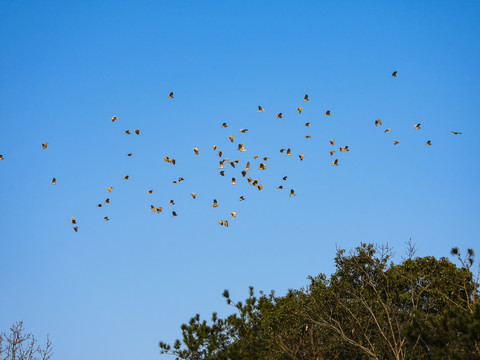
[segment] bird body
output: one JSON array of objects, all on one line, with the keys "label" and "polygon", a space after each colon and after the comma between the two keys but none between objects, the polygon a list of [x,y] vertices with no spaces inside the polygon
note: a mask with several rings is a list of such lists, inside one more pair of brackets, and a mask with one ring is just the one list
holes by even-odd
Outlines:
[{"label": "bird body", "polygon": [[264,109],[260,106],[258,106],[258,112],[264,112]]},{"label": "bird body", "polygon": [[42,144],[42,149],[46,149],[48,145],[48,144],[49,143],[45,142],[43,143]]}]

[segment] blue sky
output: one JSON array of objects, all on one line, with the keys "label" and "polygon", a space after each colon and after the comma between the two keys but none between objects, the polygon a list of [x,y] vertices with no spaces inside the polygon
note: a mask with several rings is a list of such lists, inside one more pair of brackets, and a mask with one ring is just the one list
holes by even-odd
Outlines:
[{"label": "blue sky", "polygon": [[[480,163],[478,159],[479,120],[480,4],[476,1],[141,1],[44,1],[0,0],[0,152],[6,160],[0,161],[0,268],[3,277],[0,301],[0,329],[5,330],[14,321],[24,319],[26,328],[39,336],[51,334],[57,359],[160,359],[158,340],[171,341],[180,335],[179,325],[195,314],[230,313],[220,293],[227,287],[234,298],[245,298],[250,284],[258,290],[284,292],[307,284],[306,276],[332,272],[336,246],[351,249],[361,242],[390,243],[400,257],[410,236],[419,249],[418,255],[447,256],[452,246],[477,248]],[[210,148],[216,144],[230,160],[240,159],[240,170],[227,166],[225,178],[218,175],[218,157]],[[239,173],[249,159],[252,163],[251,175],[265,185],[261,192],[247,185]],[[237,219],[224,229],[216,221],[229,218],[229,211],[237,211]],[[252,155],[268,156],[267,171],[256,171],[259,162]],[[277,149],[291,146],[294,157],[284,157]],[[162,161],[164,155],[177,158],[175,167]],[[150,213],[150,204],[165,208],[162,214]],[[80,230],[75,234],[69,221],[74,215]],[[141,129],[141,135],[122,135],[125,130]],[[351,152],[338,154],[338,146],[348,145]],[[234,149],[242,141],[248,151],[240,153]],[[101,208],[95,207],[109,196],[111,203]],[[284,191],[276,189],[287,174]],[[375,128],[374,119],[382,119],[384,126]],[[181,176],[186,180],[179,184],[169,183]],[[193,147],[200,147],[200,156],[193,155]],[[218,208],[210,207],[214,198],[220,203]],[[306,93],[311,97],[309,103],[301,101]],[[235,135],[235,144],[228,142],[228,135]],[[276,119],[276,112],[283,112],[284,119]],[[239,185],[228,184],[234,175]],[[298,196],[287,196],[292,187]],[[295,155],[306,154],[303,163]],[[330,165],[338,157],[339,167]],[[166,98],[172,90],[176,99]],[[327,152],[337,150],[333,159]],[[328,140],[337,140],[334,149]],[[58,185],[49,185],[54,176]],[[257,113],[258,104],[266,111]],[[456,137],[450,131],[464,132]],[[389,76],[396,69],[398,78]],[[171,218],[172,209],[180,214]]]}]

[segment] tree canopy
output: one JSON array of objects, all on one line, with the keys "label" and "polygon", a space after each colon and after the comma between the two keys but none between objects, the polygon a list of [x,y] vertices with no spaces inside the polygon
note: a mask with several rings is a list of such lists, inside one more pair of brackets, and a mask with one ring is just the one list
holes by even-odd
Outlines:
[{"label": "tree canopy", "polygon": [[253,287],[249,288],[249,297],[244,301],[233,301],[227,289],[223,294],[228,304],[234,307],[235,312],[224,319],[213,313],[210,322],[201,319],[198,314],[181,326],[183,340],[176,340],[173,345],[160,341],[161,353],[172,355],[179,359],[265,359],[269,360],[330,359],[376,359],[380,360],[425,359],[480,359],[480,312],[478,275],[473,274],[474,252],[470,248],[464,258],[457,248],[452,249],[451,255],[455,257],[457,264],[444,257],[414,257],[414,249],[410,248],[409,256],[398,264],[392,263],[392,249],[363,243],[352,251],[338,250],[335,259],[336,271],[329,277],[324,274],[309,277],[309,284],[298,290],[289,290],[285,296],[277,296],[275,292],[255,294]]}]

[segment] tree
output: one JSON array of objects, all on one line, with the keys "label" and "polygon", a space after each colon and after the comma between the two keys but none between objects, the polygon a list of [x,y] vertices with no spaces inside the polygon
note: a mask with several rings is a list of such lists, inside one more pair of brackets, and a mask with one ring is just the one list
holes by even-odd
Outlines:
[{"label": "tree", "polygon": [[446,258],[437,259],[431,256],[414,258],[414,249],[410,243],[409,257],[397,265],[392,262],[392,250],[388,246],[378,247],[371,244],[362,244],[348,254],[345,250],[338,250],[335,259],[336,270],[329,278],[324,274],[309,278],[311,283],[303,289],[289,291],[285,296],[276,296],[274,292],[256,297],[252,287],[245,302],[234,302],[226,289],[224,296],[237,312],[221,320],[214,312],[210,326],[197,315],[187,324],[182,325],[183,341],[177,340],[173,347],[160,342],[161,353],[174,355],[179,359],[245,359],[288,360],[313,359],[317,360],[350,358],[388,360],[457,358],[480,359],[480,307],[478,301],[478,282],[472,274],[473,251],[469,250],[467,258],[458,257],[461,266],[457,266]]},{"label": "tree", "polygon": [[49,360],[53,354],[52,344],[47,334],[46,344],[44,348],[37,344],[37,340],[33,334],[24,332],[23,321],[18,321],[10,327],[10,331],[8,334],[4,332],[0,334],[0,360]]}]

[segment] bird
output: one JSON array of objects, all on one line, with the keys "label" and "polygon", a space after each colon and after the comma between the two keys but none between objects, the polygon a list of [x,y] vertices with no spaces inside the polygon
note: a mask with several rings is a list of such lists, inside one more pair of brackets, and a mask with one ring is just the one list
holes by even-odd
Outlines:
[{"label": "bird", "polygon": [[113,187],[107,187],[108,192],[111,193],[113,189]]},{"label": "bird", "polygon": [[309,97],[307,93],[304,97],[303,101],[309,101]]},{"label": "bird", "polygon": [[244,201],[245,200],[244,196],[240,196],[239,199],[239,201]]},{"label": "bird", "polygon": [[243,178],[244,177],[247,175],[247,171],[245,170],[244,169],[241,173]]},{"label": "bird", "polygon": [[230,226],[228,224],[228,220],[220,220],[219,222],[218,220],[219,225],[226,227]]},{"label": "bird", "polygon": [[307,127],[308,127],[312,124],[309,122],[308,122],[303,125]]},{"label": "bird", "polygon": [[382,125],[382,120],[381,119],[377,119],[376,121],[375,119],[375,126]]},{"label": "bird", "polygon": [[216,199],[213,200],[213,205],[210,207],[218,207],[218,203]]},{"label": "bird", "polygon": [[430,145],[428,146],[432,145],[431,142],[431,140],[428,140],[426,143],[426,145]]},{"label": "bird", "polygon": [[346,146],[338,148],[340,149],[340,152],[346,151],[346,152],[350,151],[348,148],[348,146]]},{"label": "bird", "polygon": [[252,180],[252,179],[250,176],[248,179],[247,177],[247,181],[251,186]]},{"label": "bird", "polygon": [[103,205],[102,204],[98,204],[97,207],[103,207]]},{"label": "bird", "polygon": [[217,148],[217,146],[215,145],[211,147],[213,148],[212,149],[215,151]]},{"label": "bird", "polygon": [[283,118],[282,113],[277,113],[277,119]]},{"label": "bird", "polygon": [[258,185],[258,181],[260,180],[257,179],[253,180],[254,181],[250,184],[253,186],[257,186]]},{"label": "bird", "polygon": [[157,214],[158,214],[163,211],[163,208],[161,207],[157,207],[156,210]]},{"label": "bird", "polygon": [[221,157],[222,157],[223,153],[222,151],[217,151],[218,156]]},{"label": "bird", "polygon": [[293,197],[297,195],[294,193],[294,189],[291,189],[290,191],[290,195],[288,196]]},{"label": "bird", "polygon": [[456,135],[463,134],[460,132],[451,131],[452,134]]},{"label": "bird", "polygon": [[233,219],[236,219],[236,216],[237,212],[235,211],[231,212],[230,213]]},{"label": "bird", "polygon": [[305,135],[305,138],[310,139],[311,139],[311,136],[309,135]]},{"label": "bird", "polygon": [[3,155],[0,155],[0,160],[4,160],[4,159]]},{"label": "bird", "polygon": [[325,115],[330,116],[331,115],[331,111],[329,110],[327,110],[325,114]]},{"label": "bird", "polygon": [[174,200],[170,200],[169,205],[175,205]]},{"label": "bird", "polygon": [[260,183],[257,187],[260,192],[263,188],[263,185],[261,184]]},{"label": "bird", "polygon": [[152,212],[156,212],[156,209],[154,205],[150,205],[151,211]]},{"label": "bird", "polygon": [[333,154],[337,151],[333,150],[329,152],[331,157],[332,155],[333,157]]},{"label": "bird", "polygon": [[219,175],[224,176],[225,175],[225,171],[221,171],[220,170]]},{"label": "bird", "polygon": [[196,196],[197,194],[196,193],[192,193],[190,194],[194,200],[195,198],[196,200]]},{"label": "bird", "polygon": [[391,75],[391,76],[396,77],[397,77],[397,71],[394,71]]},{"label": "bird", "polygon": [[127,130],[123,133],[129,135],[131,134],[130,130]]},{"label": "bird", "polygon": [[234,169],[235,167],[235,161],[231,161],[230,164]]},{"label": "bird", "polygon": [[240,129],[239,132],[243,133],[247,133],[248,131],[248,129]]},{"label": "bird", "polygon": [[109,221],[111,220],[107,217],[109,216],[105,216],[103,220],[105,221]]},{"label": "bird", "polygon": [[126,154],[126,156],[130,157],[134,154],[133,153],[130,153]]},{"label": "bird", "polygon": [[197,147],[193,149],[193,150],[196,156],[197,155],[198,157],[199,152],[199,148]]},{"label": "bird", "polygon": [[222,123],[221,127],[224,128],[228,127],[227,123],[225,122],[223,123]]},{"label": "bird", "polygon": [[291,155],[291,150],[289,147],[286,152],[286,156],[291,156],[292,154]]},{"label": "bird", "polygon": [[303,109],[302,107],[298,107],[297,110],[299,114],[301,114]]},{"label": "bird", "polygon": [[175,217],[179,215],[174,211],[172,211],[172,216]]},{"label": "bird", "polygon": [[283,186],[279,186],[279,187],[276,188],[278,189],[283,189]]},{"label": "bird", "polygon": [[46,142],[41,144],[43,149],[46,149],[48,145],[48,143]]},{"label": "bird", "polygon": [[73,231],[78,232],[78,226],[76,226],[72,228],[75,230]]},{"label": "bird", "polygon": [[263,157],[263,160],[266,161],[270,158],[268,157]]},{"label": "bird", "polygon": [[226,167],[223,165],[223,161],[220,161],[219,164],[219,169],[223,169]]},{"label": "bird", "polygon": [[112,122],[116,121],[118,118],[116,116],[112,116],[111,121],[112,119]]},{"label": "bird", "polygon": [[231,185],[237,185],[236,180],[237,179],[233,178],[232,179]]},{"label": "bird", "polygon": [[332,147],[333,145],[334,147],[335,140],[331,140],[329,141]]},{"label": "bird", "polygon": [[250,170],[250,162],[247,162],[245,169],[246,170]]},{"label": "bird", "polygon": [[282,153],[286,150],[283,148],[279,150],[280,152],[281,153]]},{"label": "bird", "polygon": [[332,165],[334,166],[338,166],[338,159],[334,159],[336,160],[332,161]]},{"label": "bird", "polygon": [[139,135],[141,131],[139,130],[137,130],[133,131],[137,134],[135,135]]},{"label": "bird", "polygon": [[51,184],[56,185],[57,183],[56,182],[56,178],[53,178]]},{"label": "bird", "polygon": [[414,124],[414,128],[416,129],[420,129],[421,124],[419,122],[418,124]]},{"label": "bird", "polygon": [[77,222],[74,217],[71,217],[71,224],[77,224]]},{"label": "bird", "polygon": [[399,144],[399,142],[400,141],[396,140],[392,143],[395,145]]},{"label": "bird", "polygon": [[178,183],[179,182],[186,180],[182,177],[179,177],[178,179]]},{"label": "bird", "polygon": [[152,190],[149,190],[147,193],[151,194],[155,191]]},{"label": "bird", "polygon": [[173,99],[174,97],[174,93],[173,92],[170,92],[169,96],[168,94],[168,98],[169,98]]},{"label": "bird", "polygon": [[260,106],[258,106],[258,112],[264,112],[264,109]]},{"label": "bird", "polygon": [[[108,198],[106,198],[105,203],[110,203],[110,199]],[[112,189],[113,189],[113,188],[112,187]]]},{"label": "bird", "polygon": [[241,144],[238,144],[238,148],[237,150],[241,152],[245,152],[246,151],[243,143],[239,143]]},{"label": "bird", "polygon": [[128,180],[129,179],[129,175],[127,175],[123,177],[125,178],[123,179]]},{"label": "bird", "polygon": [[234,135],[230,135],[232,136],[228,136],[228,137],[231,143],[232,142],[233,144],[234,140]]},{"label": "bird", "polygon": [[264,163],[260,163],[259,165],[259,169],[257,170],[266,170],[266,165],[268,164]]},{"label": "bird", "polygon": [[304,154],[300,154],[298,155],[301,162],[302,160],[303,162],[304,156]]},{"label": "bird", "polygon": [[391,130],[392,129],[388,128],[384,130],[384,133],[391,132]]},{"label": "bird", "polygon": [[254,155],[253,158],[253,159],[257,159],[258,157],[258,155]]},{"label": "bird", "polygon": [[282,181],[286,181],[288,177],[289,176],[284,176],[282,179]]}]

